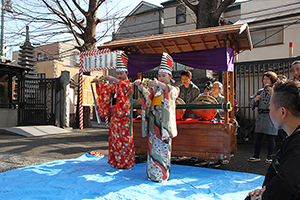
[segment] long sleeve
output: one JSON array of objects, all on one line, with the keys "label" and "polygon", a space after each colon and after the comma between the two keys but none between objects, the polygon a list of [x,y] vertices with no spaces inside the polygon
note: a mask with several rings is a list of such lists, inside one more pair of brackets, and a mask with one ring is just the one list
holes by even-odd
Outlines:
[{"label": "long sleeve", "polygon": [[127,80],[125,81],[121,81],[120,79],[119,84],[114,84],[115,90],[117,94],[116,107],[117,105],[116,115],[117,113],[118,117],[130,116],[131,105],[130,98],[132,94],[133,88],[132,84]]},{"label": "long sleeve", "polygon": [[300,135],[298,131],[298,134],[292,135],[289,138],[282,142],[281,150],[277,155],[279,159],[280,166],[277,174],[275,170],[270,167],[267,173],[265,178],[264,185],[266,185],[266,189],[264,193],[262,199],[267,200],[279,200],[300,199],[300,172],[299,168],[300,164]]},{"label": "long sleeve", "polygon": [[253,110],[256,106],[257,108],[257,106],[259,102],[259,99],[256,103],[255,105],[254,103],[254,99],[255,101],[256,96],[260,95],[262,93],[263,89],[259,89],[254,95],[250,97],[250,99],[249,103]]},{"label": "long sleeve", "polygon": [[113,85],[111,84],[102,84],[100,83],[96,85],[97,89],[98,99],[98,107],[99,115],[102,117],[106,117],[110,115],[110,108],[112,93],[113,89]]}]

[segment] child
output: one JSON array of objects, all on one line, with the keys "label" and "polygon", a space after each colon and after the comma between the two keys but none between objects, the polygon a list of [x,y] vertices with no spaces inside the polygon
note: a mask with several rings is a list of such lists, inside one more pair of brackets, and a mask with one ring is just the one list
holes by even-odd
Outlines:
[{"label": "child", "polygon": [[132,84],[129,81],[127,77],[128,73],[127,68],[127,62],[128,58],[126,54],[122,53],[117,55],[117,65],[116,72],[117,78],[110,76],[104,76],[102,80],[108,81],[112,81],[115,83],[106,84],[98,83],[97,87],[99,102],[98,108],[100,116],[104,117],[105,116],[111,115],[110,125],[109,132],[109,147],[108,164],[113,165],[117,169],[130,169],[134,166],[135,160],[134,145],[133,140],[133,136],[131,124],[131,97],[133,90]]},{"label": "child", "polygon": [[148,82],[149,85],[154,87],[144,88],[141,84],[141,80],[137,79],[135,82],[142,94],[143,103],[142,106],[142,131],[143,137],[149,135],[148,142],[147,167],[147,174],[150,180],[158,182],[166,181],[169,179],[170,173],[171,148],[172,138],[177,136],[176,118],[175,111],[175,101],[179,94],[179,89],[176,87],[171,85],[170,81],[172,78],[172,74],[173,58],[168,54],[163,52],[161,63],[158,72],[158,80],[154,78],[154,80]]}]

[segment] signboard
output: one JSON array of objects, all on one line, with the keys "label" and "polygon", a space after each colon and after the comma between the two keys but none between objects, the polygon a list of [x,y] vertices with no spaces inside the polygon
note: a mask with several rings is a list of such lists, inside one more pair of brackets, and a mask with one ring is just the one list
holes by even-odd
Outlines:
[{"label": "signboard", "polygon": [[[97,71],[115,69],[117,64],[116,62],[117,58],[117,53],[120,51],[114,51],[112,52],[108,49],[104,49],[102,50],[88,51],[84,52],[80,52],[80,59],[79,82],[79,127],[82,131],[83,127],[83,106],[87,106],[94,105],[93,102],[93,94],[90,86],[91,84],[92,79],[87,76],[83,76],[83,72],[86,72]],[[95,92],[95,87],[94,90]]]},{"label": "signboard", "polygon": [[119,51],[114,51],[112,52],[107,49],[103,49],[105,50],[97,51],[93,51],[81,52],[80,55],[80,61],[83,72],[97,71],[114,69],[116,68],[117,52]]}]

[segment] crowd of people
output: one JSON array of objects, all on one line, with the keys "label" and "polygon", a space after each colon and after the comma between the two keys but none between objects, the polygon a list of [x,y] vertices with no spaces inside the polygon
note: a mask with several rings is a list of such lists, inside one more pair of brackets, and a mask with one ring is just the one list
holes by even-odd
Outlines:
[{"label": "crowd of people", "polygon": [[[256,118],[255,129],[254,154],[247,160],[251,162],[257,162],[261,160],[260,153],[264,136],[266,135],[268,143],[268,153],[264,161],[270,165],[262,186],[250,192],[245,199],[300,199],[300,170],[298,170],[300,163],[300,97],[299,93],[300,83],[300,61],[295,61],[292,65],[293,78],[288,80],[280,80],[275,72],[269,71],[263,74],[261,79],[263,87],[256,92],[250,99],[249,103],[253,109],[257,109],[258,113]],[[176,116],[176,99],[180,98],[187,103],[194,103],[197,98],[204,95],[214,97],[219,104],[224,103],[223,84],[218,81],[213,82],[209,81],[205,84],[203,94],[192,81],[192,73],[188,70],[184,70],[181,74],[181,80],[182,84],[177,87],[172,85],[172,69],[174,65],[172,57],[168,53],[163,53],[158,71],[158,77],[148,82],[149,87],[144,86],[139,78],[133,82],[141,93],[142,101],[142,136],[148,136],[147,166],[146,171],[149,180],[157,182],[167,181],[170,176],[172,138],[177,137]],[[93,79],[97,86],[98,100],[98,108],[102,116],[111,115],[109,134],[109,152],[108,163],[117,169],[131,169],[135,163],[132,127],[132,105],[133,85],[128,81],[127,58],[126,53],[118,54],[116,71],[117,77],[109,76],[104,76],[102,80],[113,82],[108,84],[101,82],[97,79]],[[282,141],[280,150],[275,154],[275,138],[278,133],[278,129],[283,129],[287,134],[286,138]],[[185,114],[184,118],[198,118],[190,108]],[[238,103],[234,98],[234,111],[238,112]],[[218,113],[218,117],[223,118],[222,109]]]}]

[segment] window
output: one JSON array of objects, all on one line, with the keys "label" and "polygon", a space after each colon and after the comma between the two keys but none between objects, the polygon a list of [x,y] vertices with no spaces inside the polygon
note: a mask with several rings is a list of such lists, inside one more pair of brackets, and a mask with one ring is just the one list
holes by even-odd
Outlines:
[{"label": "window", "polygon": [[45,73],[38,73],[37,76],[39,79],[45,79]]},{"label": "window", "polygon": [[47,56],[48,55],[44,54],[44,60],[48,60]]},{"label": "window", "polygon": [[80,67],[80,54],[76,52],[74,53],[75,61],[74,65],[78,67],[79,65]]},{"label": "window", "polygon": [[277,26],[279,27],[275,27],[258,30],[252,31],[251,32],[252,40],[254,48],[255,47],[265,46],[269,45],[282,44],[283,42],[283,27],[281,26]]},{"label": "window", "polygon": [[176,9],[176,24],[183,23],[187,22],[186,21],[186,7],[183,5],[179,5],[181,6],[177,6]]},{"label": "window", "polygon": [[42,59],[42,55],[43,54],[39,53],[37,55],[37,61],[43,60]]}]

